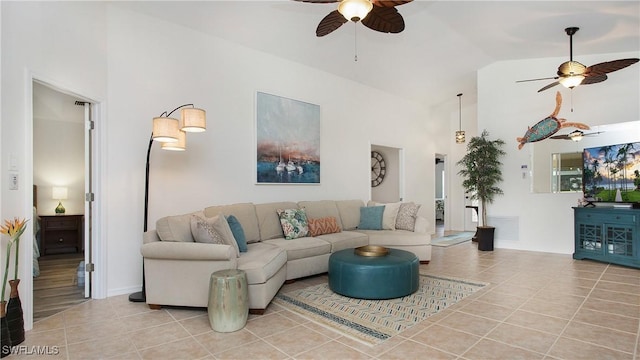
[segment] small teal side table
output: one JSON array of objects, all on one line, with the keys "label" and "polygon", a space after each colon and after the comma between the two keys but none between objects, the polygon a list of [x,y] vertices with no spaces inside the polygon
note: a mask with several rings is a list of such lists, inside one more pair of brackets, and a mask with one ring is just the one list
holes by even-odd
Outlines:
[{"label": "small teal side table", "polygon": [[243,270],[229,269],[219,271],[212,273],[210,280],[208,307],[208,315],[210,324],[213,330],[217,332],[233,332],[242,329],[246,324],[248,316],[248,288],[246,274]]}]

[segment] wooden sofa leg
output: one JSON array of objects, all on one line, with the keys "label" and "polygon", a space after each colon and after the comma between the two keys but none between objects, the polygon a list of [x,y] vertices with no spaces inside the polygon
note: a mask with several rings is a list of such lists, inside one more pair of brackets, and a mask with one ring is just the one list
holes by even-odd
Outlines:
[{"label": "wooden sofa leg", "polygon": [[258,315],[264,315],[265,311],[265,309],[249,309],[249,314]]},{"label": "wooden sofa leg", "polygon": [[426,261],[420,261],[420,264],[427,265],[425,264],[429,264],[430,261],[428,260],[424,260]]},{"label": "wooden sofa leg", "polygon": [[155,304],[148,304],[149,308],[153,310],[159,310],[161,309],[161,305]]}]

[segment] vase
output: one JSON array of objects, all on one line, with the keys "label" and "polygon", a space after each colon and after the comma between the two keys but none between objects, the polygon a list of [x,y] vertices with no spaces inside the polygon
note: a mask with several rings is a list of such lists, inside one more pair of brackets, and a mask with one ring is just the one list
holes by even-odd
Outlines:
[{"label": "vase", "polygon": [[21,344],[25,339],[23,312],[21,302],[18,291],[18,287],[20,279],[15,280],[9,280],[10,288],[11,288],[10,297],[7,305],[6,314],[6,318],[9,331],[9,335],[12,347]]},{"label": "vase", "polygon": [[1,350],[0,354],[0,358],[4,358],[6,356],[10,355],[11,351],[11,343],[6,316],[6,312],[5,311],[7,302],[3,300],[0,304],[0,311],[1,331],[0,335],[1,345],[0,350]]}]

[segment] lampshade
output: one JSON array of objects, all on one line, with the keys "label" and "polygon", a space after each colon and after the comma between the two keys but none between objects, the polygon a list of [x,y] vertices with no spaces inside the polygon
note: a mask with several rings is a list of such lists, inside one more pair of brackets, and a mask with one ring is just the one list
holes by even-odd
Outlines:
[{"label": "lampshade", "polygon": [[57,200],[64,200],[68,198],[68,191],[67,187],[52,187],[52,199]]},{"label": "lampshade", "polygon": [[179,125],[179,121],[177,119],[166,117],[155,117],[153,120],[153,128],[152,132],[154,141],[163,142],[178,142]]},{"label": "lampshade", "polygon": [[373,8],[373,4],[368,0],[342,0],[338,7],[338,11],[348,20],[356,22],[364,19],[367,15]]},{"label": "lampshade", "polygon": [[178,141],[176,142],[165,142],[161,144],[161,149],[165,150],[178,151],[185,151],[186,149],[186,134],[184,131],[180,130],[178,132]]},{"label": "lampshade", "polygon": [[465,135],[465,131],[460,130],[455,132],[455,137],[456,143],[465,143],[466,140]]},{"label": "lampshade", "polygon": [[204,132],[206,129],[206,114],[205,110],[197,108],[182,108],[181,111],[181,115],[180,130],[187,132]]},{"label": "lampshade", "polygon": [[581,84],[585,77],[582,75],[573,75],[571,76],[562,78],[558,81],[567,88],[572,88],[576,86]]},{"label": "lampshade", "polygon": [[572,141],[577,142],[581,141],[582,137],[583,139],[583,134],[581,131],[577,130],[572,132],[569,134],[569,137]]}]

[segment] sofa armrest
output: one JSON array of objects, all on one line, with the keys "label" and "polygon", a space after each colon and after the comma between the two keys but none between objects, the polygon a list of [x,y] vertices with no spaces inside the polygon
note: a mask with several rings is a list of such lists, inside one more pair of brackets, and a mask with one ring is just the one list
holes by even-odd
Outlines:
[{"label": "sofa armrest", "polygon": [[235,250],[229,245],[202,243],[172,242],[168,242],[156,241],[158,242],[146,243],[141,247],[141,253],[144,258],[157,259],[180,260],[225,260],[236,259]]},{"label": "sofa armrest", "polygon": [[421,216],[417,216],[414,228],[414,232],[425,233],[426,233],[429,226],[429,222],[426,218]]}]

